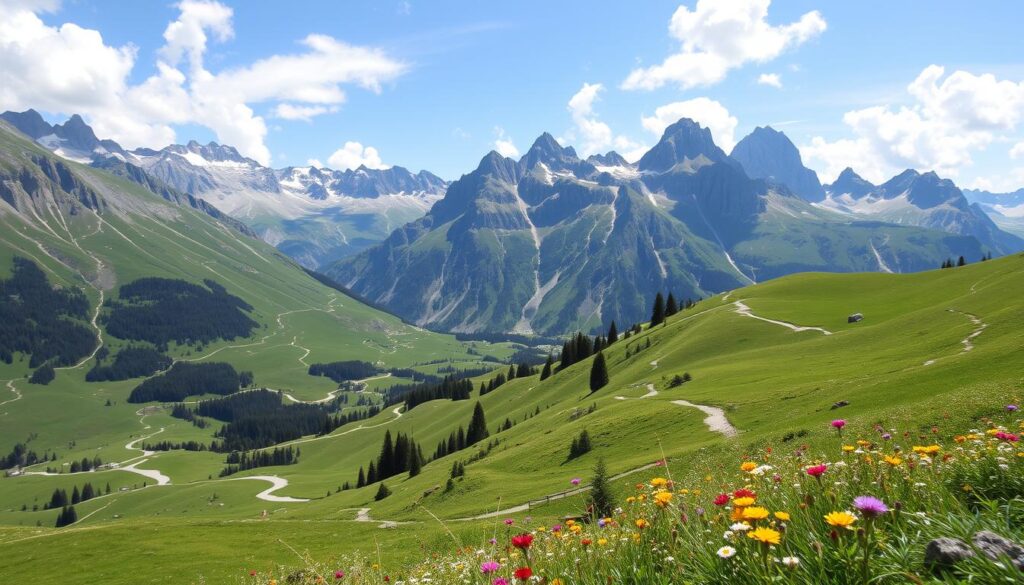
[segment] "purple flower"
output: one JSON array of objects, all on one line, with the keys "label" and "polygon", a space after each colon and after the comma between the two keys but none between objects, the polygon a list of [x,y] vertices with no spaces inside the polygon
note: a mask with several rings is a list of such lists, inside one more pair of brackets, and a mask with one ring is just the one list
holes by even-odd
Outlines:
[{"label": "purple flower", "polygon": [[489,541],[490,544],[493,545],[497,544],[497,539],[493,538],[492,537]]},{"label": "purple flower", "polygon": [[881,516],[889,511],[888,506],[881,500],[872,496],[859,496],[854,499],[854,506],[865,518],[872,519]]},{"label": "purple flower", "polygon": [[1006,410],[1012,412],[1014,412],[1018,410],[1018,406],[1014,404],[1010,404],[1006,406]]},{"label": "purple flower", "polygon": [[492,582],[492,585],[508,585],[508,581],[501,577],[497,577],[499,578],[495,578]]},{"label": "purple flower", "polygon": [[500,569],[500,564],[494,561],[488,561],[481,564],[480,569],[481,573],[486,575],[495,572]]},{"label": "purple flower", "polygon": [[551,531],[554,532],[560,532],[562,527],[561,526],[560,524],[555,524],[557,525],[552,526]]},{"label": "purple flower", "polygon": [[569,482],[573,485],[576,486],[580,485],[581,482],[580,478],[574,478]]},{"label": "purple flower", "polygon": [[507,526],[509,526],[513,525],[514,521],[513,519],[509,518],[507,519],[505,519],[504,522]]},{"label": "purple flower", "polygon": [[602,518],[598,520],[598,525],[600,528],[604,528],[606,526],[606,522],[604,518]]},{"label": "purple flower", "polygon": [[893,437],[892,436],[890,433],[886,432],[882,434],[881,437],[884,440],[889,440]]},{"label": "purple flower", "polygon": [[846,421],[843,419],[836,419],[831,422],[831,426],[837,429],[841,429],[846,425]]}]

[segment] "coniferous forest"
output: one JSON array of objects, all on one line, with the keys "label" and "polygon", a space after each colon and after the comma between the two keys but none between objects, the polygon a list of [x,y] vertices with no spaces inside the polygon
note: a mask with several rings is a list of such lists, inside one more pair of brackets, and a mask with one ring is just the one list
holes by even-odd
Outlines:
[{"label": "coniferous forest", "polygon": [[204,344],[219,340],[230,340],[249,337],[258,324],[245,313],[252,311],[252,307],[241,299],[228,293],[219,283],[206,279],[203,286],[180,280],[150,277],[139,279],[121,287],[118,300],[108,300],[106,305],[111,311],[104,317],[108,333],[119,338],[151,342],[161,348],[172,341],[181,344]]},{"label": "coniferous forest", "polygon": [[206,363],[197,363],[177,362],[167,372],[141,382],[129,395],[128,402],[137,403],[154,401],[167,402],[179,402],[188,396],[206,394],[226,395],[237,391],[241,385],[241,377],[231,364],[214,362]]},{"label": "coniferous forest", "polygon": [[10,364],[16,352],[30,355],[30,367],[35,368],[48,361],[57,366],[71,365],[89,354],[96,346],[96,334],[86,324],[75,321],[88,321],[89,301],[79,288],[56,288],[50,284],[44,272],[32,261],[19,257],[14,257],[11,277],[0,281],[0,361]]},{"label": "coniferous forest", "polygon": [[107,365],[102,364],[104,358],[97,356],[97,363],[86,375],[86,381],[92,382],[109,381],[119,381],[134,378],[148,376],[172,366],[171,358],[151,348],[130,346],[119,351],[111,364]]}]

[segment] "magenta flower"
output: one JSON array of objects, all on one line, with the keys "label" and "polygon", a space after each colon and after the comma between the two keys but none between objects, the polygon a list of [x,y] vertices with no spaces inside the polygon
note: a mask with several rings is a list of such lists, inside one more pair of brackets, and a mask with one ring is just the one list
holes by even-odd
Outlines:
[{"label": "magenta flower", "polygon": [[846,421],[843,419],[836,419],[831,422],[831,426],[837,429],[841,429],[846,425]]},{"label": "magenta flower", "polygon": [[854,499],[854,506],[865,518],[872,519],[881,516],[889,511],[888,506],[881,500],[872,496],[859,496]]},{"label": "magenta flower", "polygon": [[580,485],[581,482],[580,478],[574,478],[569,482],[573,485],[576,486]]},{"label": "magenta flower", "polygon": [[485,575],[496,572],[500,569],[500,564],[494,561],[488,561],[481,564],[480,569],[481,573]]},{"label": "magenta flower", "polygon": [[1014,404],[1010,404],[1006,406],[1006,410],[1010,412],[1014,412],[1018,410],[1018,406]]},{"label": "magenta flower", "polygon": [[334,577],[337,581],[338,580],[342,579],[345,575],[343,571],[339,570],[334,572]]},{"label": "magenta flower", "polygon": [[552,526],[551,531],[556,533],[561,531],[561,527],[562,528],[560,524],[555,524],[557,525]]},{"label": "magenta flower", "polygon": [[508,581],[501,577],[497,577],[499,578],[495,578],[492,582],[492,585],[508,585]]},{"label": "magenta flower", "polygon": [[821,464],[819,465],[810,466],[805,469],[807,474],[812,476],[818,478],[826,472],[827,468],[827,464]]},{"label": "magenta flower", "polygon": [[510,526],[514,524],[514,520],[510,518],[506,519],[505,518],[504,523],[508,526]]}]

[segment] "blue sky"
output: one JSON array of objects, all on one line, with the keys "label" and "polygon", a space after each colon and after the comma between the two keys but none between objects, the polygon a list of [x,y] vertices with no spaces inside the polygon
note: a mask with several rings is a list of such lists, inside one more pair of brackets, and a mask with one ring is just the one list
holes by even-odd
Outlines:
[{"label": "blue sky", "polygon": [[[168,3],[79,0],[0,0],[0,21],[20,25],[6,36],[0,23],[0,61],[9,91],[0,90],[0,109],[37,108],[53,121],[80,111],[99,132],[131,145],[163,146],[159,141],[221,140],[272,166],[303,165],[314,159],[330,166],[396,164],[453,178],[469,170],[500,141],[502,150],[524,152],[543,130],[584,151],[616,149],[636,154],[657,142],[657,132],[680,111],[709,126],[725,148],[760,124],[784,130],[826,181],[847,164],[877,181],[907,166],[936,170],[963,185],[1005,190],[1024,186],[1024,38],[1018,32],[1023,9],[1015,2],[842,2],[763,0],[660,2],[298,2],[202,2]],[[353,70],[323,66],[349,60],[362,63]],[[669,63],[679,53],[689,53],[683,69]],[[674,36],[669,27],[677,11],[685,11]],[[164,35],[175,23],[182,34],[170,41]],[[706,24],[717,19],[730,25],[718,31]],[[64,52],[63,67],[45,64]],[[282,77],[297,74],[294,92]],[[278,87],[267,87],[260,75],[276,79]]]}]

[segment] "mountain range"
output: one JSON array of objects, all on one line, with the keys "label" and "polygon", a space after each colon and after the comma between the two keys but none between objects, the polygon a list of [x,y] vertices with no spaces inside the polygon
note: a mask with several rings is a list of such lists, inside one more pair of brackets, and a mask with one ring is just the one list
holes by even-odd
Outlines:
[{"label": "mountain range", "polygon": [[360,168],[342,171],[310,167],[268,168],[239,154],[235,148],[211,142],[205,146],[193,140],[184,145],[171,145],[159,150],[141,148],[129,151],[110,140],[100,140],[80,116],[74,115],[64,124],[50,125],[34,109],[19,113],[5,112],[0,117],[44,147],[63,157],[80,163],[101,165],[112,158],[136,166],[169,186],[212,204],[221,211],[242,221],[263,239],[311,269],[364,248],[383,239],[395,228],[422,215],[445,191],[448,183],[425,170],[415,174],[399,166],[382,169]]},{"label": "mountain range", "polygon": [[668,127],[658,143],[633,164],[615,151],[583,158],[545,132],[518,161],[491,151],[473,171],[450,183],[426,171],[414,174],[404,168],[337,170],[312,167],[266,168],[228,145],[191,143],[127,151],[111,140],[100,140],[78,115],[53,126],[32,110],[0,116],[42,146],[64,158],[102,168],[139,183],[169,200],[184,202],[243,231],[250,231],[307,267],[318,269],[367,299],[422,327],[466,333],[489,332],[550,334],[601,329],[613,320],[623,325],[645,319],[654,291],[672,291],[679,299],[696,298],[798,271],[916,271],[935,267],[948,257],[976,258],[1024,250],[1024,240],[1000,228],[989,215],[999,213],[996,205],[970,201],[949,179],[909,170],[878,186],[847,169],[831,185],[822,185],[786,135],[769,127],[758,127],[727,154],[715,143],[709,130],[686,118]]},{"label": "mountain range", "polygon": [[[645,319],[654,291],[673,291],[678,298],[698,298],[760,280],[800,271],[913,271],[936,267],[947,256],[979,258],[989,251],[999,254],[1024,247],[1022,241],[999,230],[949,182],[938,181],[934,174],[900,176],[879,188],[865,184],[864,203],[893,199],[917,210],[896,218],[884,207],[841,205],[849,193],[831,194],[802,164],[797,150],[783,133],[761,128],[738,145],[738,159],[716,146],[709,130],[686,118],[667,128],[659,142],[633,165],[615,153],[581,159],[571,147],[562,147],[550,134],[542,134],[518,161],[490,152],[475,170],[451,184],[445,196],[424,217],[395,231],[381,244],[330,265],[325,272],[354,291],[423,326],[460,332],[501,331],[544,333],[599,329],[613,320],[627,324]],[[795,179],[796,189],[782,181]]]}]

